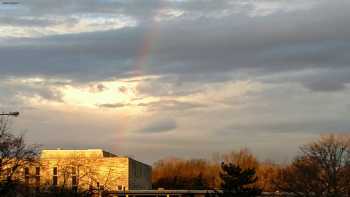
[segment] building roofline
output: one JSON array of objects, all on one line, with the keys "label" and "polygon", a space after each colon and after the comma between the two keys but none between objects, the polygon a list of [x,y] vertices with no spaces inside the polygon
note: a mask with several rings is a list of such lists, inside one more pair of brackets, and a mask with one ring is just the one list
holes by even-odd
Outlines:
[{"label": "building roofline", "polygon": [[[59,149],[42,149],[40,152],[41,159],[42,158],[48,158],[63,157],[82,156],[86,156],[90,155],[92,157],[99,157],[103,158],[112,157],[119,157],[119,156],[112,153],[104,150],[102,149],[63,149],[57,148]],[[66,153],[66,155],[63,154]],[[76,154],[76,155],[73,154],[77,153]]]},{"label": "building roofline", "polygon": [[99,148],[91,149],[64,149],[59,148],[55,149],[42,149],[40,152],[40,159],[62,159],[69,158],[71,159],[76,157],[79,158],[85,158],[83,157],[90,158],[102,158],[106,159],[119,158],[126,158],[147,166],[151,168],[152,168],[152,166],[146,163],[137,160],[129,156],[121,155],[117,155]]}]

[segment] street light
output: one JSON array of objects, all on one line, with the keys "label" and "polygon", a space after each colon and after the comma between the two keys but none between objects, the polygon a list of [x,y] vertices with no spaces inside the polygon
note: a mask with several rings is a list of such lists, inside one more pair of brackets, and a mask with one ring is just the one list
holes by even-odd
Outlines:
[{"label": "street light", "polygon": [[6,113],[0,113],[0,116],[15,116],[15,117],[19,116],[20,113],[18,112],[10,112]]}]

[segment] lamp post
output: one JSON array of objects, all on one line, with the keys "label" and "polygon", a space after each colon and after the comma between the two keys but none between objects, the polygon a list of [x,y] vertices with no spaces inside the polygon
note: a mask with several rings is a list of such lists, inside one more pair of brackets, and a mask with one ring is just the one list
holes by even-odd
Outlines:
[{"label": "lamp post", "polygon": [[6,113],[0,113],[0,116],[15,116],[15,117],[19,116],[20,113],[18,112],[10,112]]}]

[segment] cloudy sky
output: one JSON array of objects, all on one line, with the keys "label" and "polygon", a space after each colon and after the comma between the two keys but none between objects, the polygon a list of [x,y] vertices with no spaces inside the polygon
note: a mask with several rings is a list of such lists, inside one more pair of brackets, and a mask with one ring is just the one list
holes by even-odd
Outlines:
[{"label": "cloudy sky", "polygon": [[22,114],[13,121],[15,129],[25,133],[27,142],[41,144],[43,148],[102,148],[121,155],[129,155],[149,163],[168,156],[187,157],[209,157],[214,153],[248,147],[262,159],[270,159],[282,162],[292,158],[296,153],[298,146],[318,137],[322,133],[334,132],[345,133],[350,131],[350,0],[135,0],[67,0],[63,1],[31,0],[18,0],[19,4],[15,5],[0,4],[0,109],[4,111],[19,110]]}]

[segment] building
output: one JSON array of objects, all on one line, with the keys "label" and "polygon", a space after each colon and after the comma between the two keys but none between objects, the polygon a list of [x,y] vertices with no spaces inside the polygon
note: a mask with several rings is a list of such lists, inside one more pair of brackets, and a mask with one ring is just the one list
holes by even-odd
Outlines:
[{"label": "building", "polygon": [[151,173],[152,169],[149,165],[145,164],[128,157],[122,156],[118,156],[100,149],[74,150],[42,150],[40,157],[39,164],[26,167],[24,170],[24,179],[25,183],[42,189],[46,189],[54,187],[58,187],[82,191],[82,190],[95,189],[109,190],[113,191],[118,190],[144,190],[151,189]]}]

